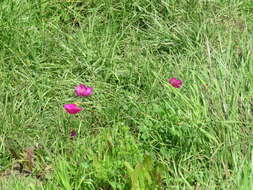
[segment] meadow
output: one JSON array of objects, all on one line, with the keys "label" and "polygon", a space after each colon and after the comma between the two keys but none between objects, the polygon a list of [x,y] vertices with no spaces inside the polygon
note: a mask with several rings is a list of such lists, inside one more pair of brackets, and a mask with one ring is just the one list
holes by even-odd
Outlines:
[{"label": "meadow", "polygon": [[[253,2],[248,0],[69,0],[1,0],[0,5],[0,178],[0,190],[163,190],[253,190],[253,184],[253,38]],[[93,88],[93,93],[87,97],[77,96],[74,88],[80,84],[84,84]],[[83,108],[79,113],[69,114],[64,108],[64,104],[75,104]],[[179,89],[174,87],[168,80],[175,77],[183,82]]]}]

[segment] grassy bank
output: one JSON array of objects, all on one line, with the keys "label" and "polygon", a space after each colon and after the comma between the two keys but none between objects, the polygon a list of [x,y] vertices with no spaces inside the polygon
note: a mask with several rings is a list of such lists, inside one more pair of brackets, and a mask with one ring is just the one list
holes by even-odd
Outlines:
[{"label": "grassy bank", "polygon": [[[251,190],[253,185],[253,157],[252,153],[253,137],[253,57],[252,52],[253,4],[249,1],[199,1],[123,0],[51,1],[47,0],[39,1],[4,0],[0,2],[0,124],[0,189],[88,189],[102,190],[117,189],[123,190],[185,189],[189,190],[212,189]],[[74,87],[81,83],[94,87],[94,93],[88,97],[77,97],[74,92]],[[71,115],[64,110],[63,104],[78,103],[84,108],[79,114]],[[182,88],[174,88],[166,81],[173,76],[183,81]],[[77,136],[70,137],[73,130],[77,131]]]}]

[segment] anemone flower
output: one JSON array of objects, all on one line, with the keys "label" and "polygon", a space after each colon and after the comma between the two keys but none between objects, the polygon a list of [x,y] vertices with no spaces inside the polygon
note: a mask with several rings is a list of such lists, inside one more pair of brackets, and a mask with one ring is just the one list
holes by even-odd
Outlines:
[{"label": "anemone flower", "polygon": [[75,104],[65,104],[64,107],[66,111],[70,114],[76,114],[80,112],[80,111],[84,109],[80,107],[76,107],[78,106]]},{"label": "anemone flower", "polygon": [[168,81],[173,87],[177,88],[181,88],[182,84],[182,80],[180,80],[176,78],[173,77],[173,78],[168,79]]},{"label": "anemone flower", "polygon": [[93,88],[85,85],[83,84],[81,84],[75,87],[75,92],[77,96],[86,96],[84,97],[89,96],[93,93]]}]

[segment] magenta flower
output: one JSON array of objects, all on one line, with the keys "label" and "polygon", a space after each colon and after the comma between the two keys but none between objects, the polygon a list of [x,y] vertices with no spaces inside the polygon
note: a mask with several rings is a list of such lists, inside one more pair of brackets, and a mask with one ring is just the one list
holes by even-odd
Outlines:
[{"label": "magenta flower", "polygon": [[65,104],[64,107],[67,112],[71,114],[76,114],[82,110],[84,109],[80,107],[79,106],[78,108],[76,104]]},{"label": "magenta flower", "polygon": [[74,130],[72,130],[71,133],[71,137],[73,138],[77,136],[77,132]]},{"label": "magenta flower", "polygon": [[93,88],[85,85],[84,84],[80,84],[80,85],[75,87],[75,92],[77,96],[90,96],[93,92]]},{"label": "magenta flower", "polygon": [[181,88],[182,84],[182,80],[180,80],[176,78],[171,78],[167,81],[174,87],[177,88]]}]

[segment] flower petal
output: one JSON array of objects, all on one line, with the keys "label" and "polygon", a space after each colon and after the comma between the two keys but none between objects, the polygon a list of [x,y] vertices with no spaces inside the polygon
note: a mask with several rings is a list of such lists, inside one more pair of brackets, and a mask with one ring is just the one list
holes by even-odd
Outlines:
[{"label": "flower petal", "polygon": [[78,106],[75,104],[65,104],[64,107],[67,112],[71,114],[77,114],[78,113],[82,110],[84,109],[80,107],[76,107]]},{"label": "flower petal", "polygon": [[173,78],[168,79],[168,81],[173,87],[177,88],[181,88],[182,84],[182,80],[176,79],[178,78],[173,77]]},{"label": "flower petal", "polygon": [[85,85],[84,84],[80,84],[80,85],[75,87],[75,92],[77,96],[90,96],[93,92],[93,88]]}]

